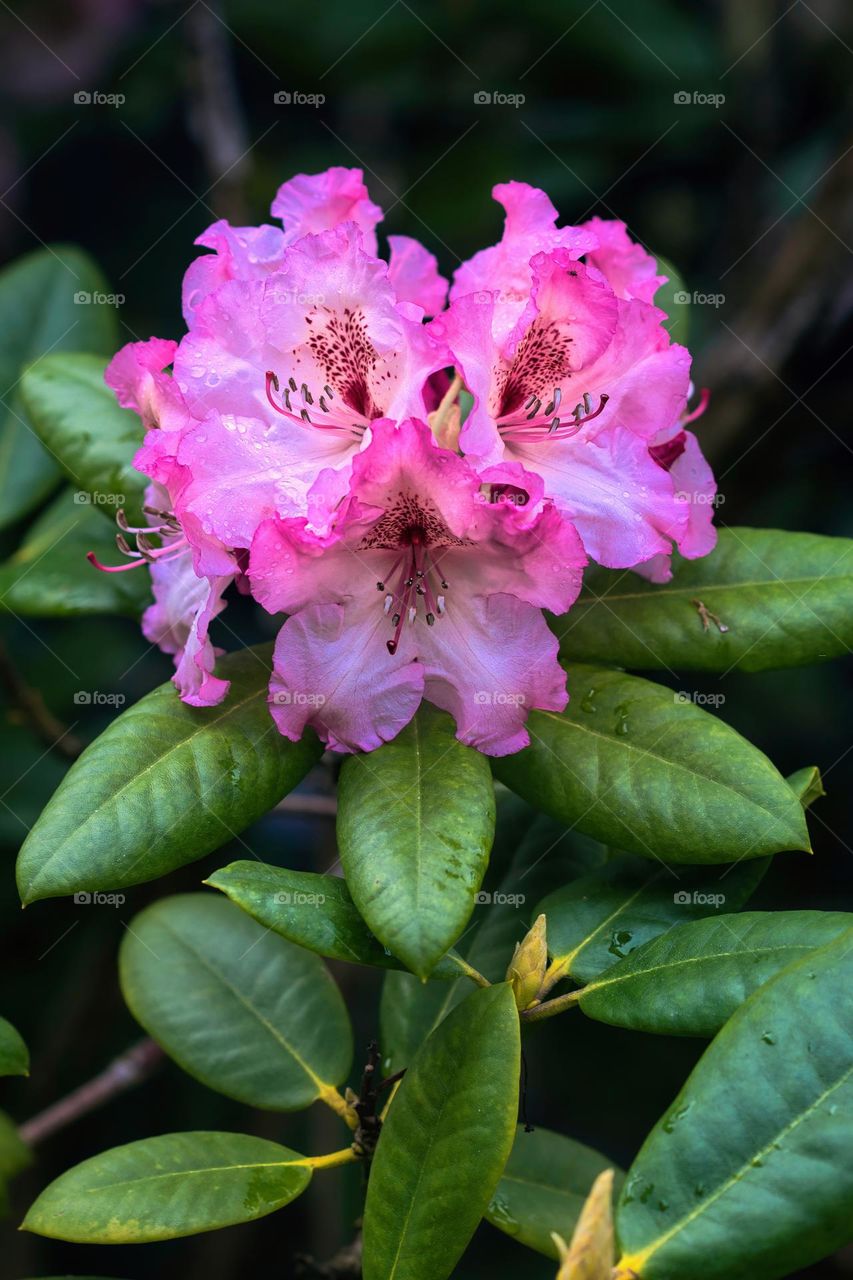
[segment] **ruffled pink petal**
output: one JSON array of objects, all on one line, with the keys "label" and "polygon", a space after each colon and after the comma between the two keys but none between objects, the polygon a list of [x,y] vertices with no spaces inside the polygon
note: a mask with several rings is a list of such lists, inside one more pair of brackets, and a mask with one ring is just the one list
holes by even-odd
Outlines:
[{"label": "ruffled pink petal", "polygon": [[212,706],[220,702],[228,692],[229,684],[213,675],[216,658],[222,651],[214,648],[208,637],[210,622],[226,607],[222,596],[234,575],[202,579],[195,574],[191,556],[187,553],[165,562],[157,561],[150,567],[155,603],[145,611],[142,621],[143,633],[147,639],[175,657],[176,672],[173,679],[183,701],[195,706]]},{"label": "ruffled pink petal", "polygon": [[274,653],[274,671],[270,686],[270,709],[280,731],[291,740],[299,741],[307,725],[311,725],[330,749],[344,752],[369,751],[394,738],[413,716],[423,696],[424,670],[403,644],[394,658],[386,650],[382,615],[365,596],[340,604],[313,605],[288,619],[279,634]]},{"label": "ruffled pink petal", "polygon": [[536,254],[563,247],[574,260],[598,246],[597,237],[587,229],[575,227],[556,228],[557,211],[545,193],[524,183],[512,182],[495,185],[492,195],[507,210],[503,238],[497,245],[478,252],[456,271],[450,294],[451,300],[471,293],[496,291],[500,294],[495,316],[495,338],[501,345],[527,303],[531,284],[530,261]]},{"label": "ruffled pink petal", "polygon": [[489,755],[512,754],[530,743],[525,723],[530,709],[561,711],[567,703],[566,675],[557,661],[558,642],[538,609],[510,595],[473,596],[458,604],[449,604],[447,614],[419,640],[418,655],[425,671],[425,698],[453,715],[459,740]]},{"label": "ruffled pink petal", "polygon": [[[308,498],[321,469],[341,468],[340,486],[347,485],[350,459],[360,444],[354,436],[341,436],[284,420],[270,428],[257,420],[216,415],[187,429],[182,435],[176,455],[188,478],[177,501],[176,512],[185,528],[193,516],[204,532],[230,547],[249,548],[259,524],[273,516],[294,517],[307,512],[310,520],[314,501]],[[317,497],[318,509],[323,515],[325,508]]]},{"label": "ruffled pink petal", "polygon": [[511,455],[544,477],[546,492],[576,526],[589,557],[612,569],[631,567],[669,549],[671,541],[680,539],[687,527],[687,505],[676,501],[670,475],[652,460],[645,443],[625,428],[611,428],[590,439],[546,440],[540,444],[513,448]]},{"label": "ruffled pink petal", "polygon": [[184,426],[189,415],[179,388],[171,376],[163,372],[174,360],[177,344],[172,341],[154,337],[146,341],[126,344],[111,360],[105,372],[105,382],[115,393],[120,405],[138,413],[146,430],[156,427],[166,430],[174,430]]},{"label": "ruffled pink petal", "polygon": [[586,262],[602,272],[618,297],[622,299],[635,298],[651,304],[658,288],[667,281],[668,277],[657,274],[657,261],[639,244],[632,240],[624,222],[594,217],[581,226],[595,235],[599,243],[597,248],[586,253]]},{"label": "ruffled pink petal", "polygon": [[600,356],[578,374],[573,384],[579,393],[588,392],[595,402],[603,393],[609,396],[607,405],[595,423],[595,430],[600,432],[614,426],[625,427],[646,441],[677,423],[684,412],[689,390],[691,358],[686,348],[672,343],[661,322],[665,317],[661,310],[639,301],[618,302],[618,322],[612,340]]},{"label": "ruffled pink petal", "polygon": [[388,237],[390,256],[388,274],[398,300],[413,303],[420,307],[426,316],[433,316],[439,313],[445,305],[449,283],[439,274],[437,260],[414,238],[396,235]]},{"label": "ruffled pink petal", "polygon": [[224,219],[209,226],[196,240],[196,244],[215,251],[198,257],[190,266],[185,274],[182,289],[182,306],[184,318],[188,328],[193,326],[197,310],[207,295],[230,279],[261,279],[278,266],[287,241],[281,228],[265,225],[254,227],[233,227]]},{"label": "ruffled pink petal", "polygon": [[490,292],[476,292],[457,297],[451,303],[448,309],[430,323],[428,327],[438,341],[446,344],[451,354],[451,361],[459,371],[466,387],[473,397],[473,404],[460,432],[460,446],[465,454],[484,466],[499,463],[504,455],[504,447],[490,410],[493,381],[498,355],[493,335],[494,295]]},{"label": "ruffled pink petal", "polygon": [[[467,538],[476,544],[475,550],[450,548],[439,560],[441,570],[451,584],[453,602],[466,593],[472,595],[510,594],[531,604],[559,613],[566,612],[578,596],[587,559],[582,542],[574,526],[549,503],[530,520],[526,513],[524,482],[498,493],[496,501],[482,501]],[[498,474],[511,470],[507,467],[493,469]]]},{"label": "ruffled pink petal", "polygon": [[364,183],[362,170],[356,168],[332,167],[318,174],[298,174],[280,187],[271,205],[271,214],[282,220],[287,243],[292,243],[303,236],[328,230],[348,221],[356,223],[361,233],[365,250],[375,256],[377,249],[375,227],[384,217],[382,209],[371,201]]}]

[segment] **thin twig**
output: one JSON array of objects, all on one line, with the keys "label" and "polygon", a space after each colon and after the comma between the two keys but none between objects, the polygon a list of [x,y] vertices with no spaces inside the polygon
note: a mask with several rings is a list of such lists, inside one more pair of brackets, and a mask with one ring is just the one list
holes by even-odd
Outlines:
[{"label": "thin twig", "polygon": [[37,736],[51,749],[72,760],[76,759],[85,748],[85,743],[68,729],[47,707],[40,691],[29,686],[15,665],[4,645],[0,641],[0,679],[7,692],[11,703],[15,705]]},{"label": "thin twig", "polygon": [[38,1144],[56,1132],[96,1109],[128,1089],[143,1082],[159,1065],[164,1056],[159,1046],[152,1039],[144,1039],[116,1058],[105,1070],[88,1082],[20,1126],[18,1135],[29,1147]]}]

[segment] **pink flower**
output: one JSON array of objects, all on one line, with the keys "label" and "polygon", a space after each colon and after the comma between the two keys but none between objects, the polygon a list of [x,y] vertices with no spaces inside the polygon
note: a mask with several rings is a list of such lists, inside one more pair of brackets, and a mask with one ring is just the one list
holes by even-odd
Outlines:
[{"label": "pink flower", "polygon": [[582,226],[596,237],[598,247],[586,253],[585,261],[603,274],[618,298],[626,300],[634,298],[647,303],[652,303],[657,290],[669,277],[657,274],[657,264],[655,258],[630,238],[625,223],[617,220],[604,220],[594,217]]},{"label": "pink flower", "polygon": [[188,413],[179,390],[169,374],[163,372],[173,361],[177,345],[172,341],[153,337],[147,341],[129,343],[113,357],[105,372],[105,382],[114,391],[120,405],[138,413],[145,429],[161,428],[168,431],[179,428],[186,423]]},{"label": "pink flower", "polygon": [[[104,572],[121,572],[147,565],[150,570],[154,600],[142,616],[143,635],[174,658],[176,670],[173,681],[183,701],[196,706],[214,706],[226,696],[230,684],[213,675],[215,660],[222,650],[214,648],[207,635],[211,621],[226,607],[222,596],[239,571],[236,559],[223,546],[209,545],[206,549],[211,572],[204,573],[173,510],[175,504],[166,485],[157,480],[147,488],[145,511],[150,520],[145,526],[130,526],[120,511],[118,545],[128,562],[117,566],[101,565],[91,551],[87,557],[93,565]],[[169,476],[173,486],[180,486],[180,471],[170,459],[156,469],[160,475]],[[127,539],[134,538],[135,548]]]},{"label": "pink flower", "polygon": [[459,739],[493,755],[517,751],[529,741],[524,724],[529,708],[562,709],[566,703],[565,676],[556,660],[556,647],[539,609],[565,611],[577,596],[585,558],[574,528],[541,498],[542,484],[514,463],[491,470],[485,486],[463,458],[437,445],[425,423],[409,420],[397,427],[386,421],[374,423],[372,443],[353,460],[350,490],[329,530],[318,535],[304,519],[272,519],[259,526],[251,551],[249,573],[252,592],[271,612],[289,612],[276,645],[270,707],[281,731],[296,741],[311,723],[331,748],[344,751],[369,750],[396,735],[409,722],[423,697],[454,715]]},{"label": "pink flower", "polygon": [[[223,219],[211,225],[195,242],[215,252],[198,257],[185,274],[182,293],[184,318],[189,329],[193,327],[199,306],[216,288],[230,280],[260,280],[280,269],[285,249],[305,236],[317,234],[351,222],[359,229],[363,251],[375,258],[378,251],[375,227],[383,218],[382,209],[371,201],[360,170],[335,167],[318,174],[295,176],[279,188],[270,211],[283,222],[283,229],[275,226],[233,227]],[[431,316],[443,307],[448,284],[438,273],[435,257],[410,237],[392,236],[388,238],[390,250],[389,278],[395,287],[398,300],[412,303]]]},{"label": "pink flower", "polygon": [[[193,330],[182,340],[174,361],[175,379],[195,420],[182,434],[174,455],[191,477],[177,504],[183,525],[192,516],[206,533],[233,547],[249,547],[257,524],[272,516],[320,515],[333,501],[329,494],[336,483],[337,498],[345,493],[352,459],[369,439],[371,424],[380,417],[426,416],[425,390],[430,376],[450,363],[449,353],[419,320],[410,318],[407,304],[399,304],[385,264],[362,250],[360,233],[351,222],[329,231],[304,237],[285,251],[278,269],[265,280],[226,282],[199,306]],[[324,472],[339,472],[337,481]]]},{"label": "pink flower", "polygon": [[[685,348],[672,344],[661,322],[665,314],[641,299],[619,297],[599,269],[576,261],[573,250],[559,248],[533,255],[529,265],[531,281],[527,303],[502,341],[498,296],[482,292],[455,296],[447,313],[432,322],[431,328],[449,347],[475,403],[459,437],[463,451],[486,464],[512,458],[543,477],[546,495],[576,524],[589,556],[610,567],[628,567],[670,550],[672,541],[684,542],[688,521],[685,506],[677,501],[674,479],[651,459],[647,443],[677,426],[684,410],[689,382],[690,357]],[[622,289],[631,273],[623,270]]]}]

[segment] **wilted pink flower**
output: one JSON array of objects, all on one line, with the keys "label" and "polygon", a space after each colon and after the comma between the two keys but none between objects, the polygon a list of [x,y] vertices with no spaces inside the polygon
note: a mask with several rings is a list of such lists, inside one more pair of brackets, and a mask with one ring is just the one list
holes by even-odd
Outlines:
[{"label": "wilted pink flower", "polygon": [[517,751],[529,741],[524,723],[530,708],[562,709],[566,702],[565,675],[556,660],[556,646],[539,609],[566,610],[578,594],[585,557],[573,527],[542,499],[542,484],[513,463],[490,471],[485,485],[463,458],[437,445],[424,422],[375,423],[372,444],[353,461],[350,491],[329,532],[318,535],[305,520],[270,520],[260,526],[252,547],[249,571],[252,592],[270,611],[290,613],[276,644],[270,706],[281,731],[296,740],[310,722],[329,746],[342,751],[369,750],[396,735],[411,718],[423,697],[454,715],[459,739],[493,755]]}]

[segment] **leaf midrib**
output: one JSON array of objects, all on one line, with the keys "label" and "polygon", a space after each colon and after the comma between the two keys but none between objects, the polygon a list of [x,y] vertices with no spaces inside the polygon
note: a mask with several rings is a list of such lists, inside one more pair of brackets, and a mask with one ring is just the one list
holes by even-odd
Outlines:
[{"label": "leaf midrib", "polygon": [[699,582],[681,587],[663,588],[657,591],[607,592],[600,596],[581,596],[572,607],[572,613],[581,608],[591,608],[602,603],[620,602],[637,599],[654,601],[685,595],[708,594],[715,592],[738,589],[754,589],[768,587],[797,587],[824,582],[830,583],[853,581],[853,573],[829,575],[816,573],[808,578],[793,578],[705,583]]},{"label": "leaf midrib", "polygon": [[174,941],[202,964],[238,1001],[291,1057],[320,1093],[333,1086],[333,1082],[323,1080],[314,1071],[273,1023],[269,1021],[257,1007],[226,977],[224,973],[186,938],[179,933],[166,921],[161,919],[158,923],[163,930],[172,937]]},{"label": "leaf midrib", "polygon": [[778,1132],[773,1139],[752,1155],[704,1201],[692,1211],[673,1225],[668,1231],[645,1247],[620,1260],[622,1267],[633,1262],[635,1270],[704,1213],[747,1175],[751,1168],[761,1168],[754,1164],[777,1148],[785,1138],[822,1106],[825,1101],[853,1075],[853,1064],[837,1080],[820,1094],[817,1099]]},{"label": "leaf midrib", "polygon": [[[267,688],[263,687],[221,713],[218,717],[200,725],[141,770],[131,773],[126,782],[112,792],[81,822],[75,826],[72,835],[64,838],[42,864],[37,874],[29,884],[29,892],[33,890],[71,839],[76,841],[89,824],[105,809],[116,802],[123,793],[137,785],[146,774],[159,767],[173,754],[192,743],[199,735],[207,732],[213,727],[218,727],[233,714],[265,694]],[[103,737],[92,744],[93,747],[103,744]],[[143,703],[137,703],[136,708],[140,707]]]},{"label": "leaf midrib", "polygon": [[[690,778],[721,788],[755,808],[766,817],[770,817],[775,825],[779,820],[779,815],[774,813],[743,792],[738,790],[726,782],[706,774],[698,773],[675,758],[671,759],[663,757],[649,749],[642,748],[624,740],[580,724],[560,714],[544,710],[538,710],[537,714],[544,718],[553,720],[558,724],[602,740],[611,746],[634,752],[639,752],[641,759],[651,759],[671,769],[676,769],[687,774]],[[793,790],[790,795],[795,799]],[[785,784],[780,774],[780,781]]]},{"label": "leaf midrib", "polygon": [[[579,995],[582,1001],[583,996],[597,990],[668,970],[682,968],[693,964],[710,963],[731,958],[747,958],[787,951],[809,951],[821,946],[821,941],[812,943],[791,943],[728,951],[718,951],[666,961],[647,969],[639,969],[625,974],[596,979],[585,986]],[[839,932],[843,930],[844,926],[840,926]]]}]

